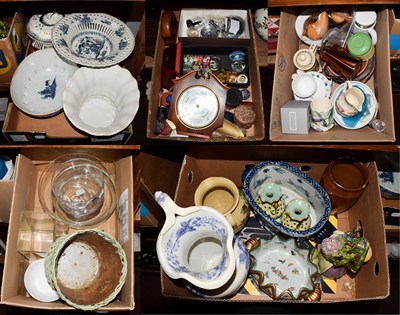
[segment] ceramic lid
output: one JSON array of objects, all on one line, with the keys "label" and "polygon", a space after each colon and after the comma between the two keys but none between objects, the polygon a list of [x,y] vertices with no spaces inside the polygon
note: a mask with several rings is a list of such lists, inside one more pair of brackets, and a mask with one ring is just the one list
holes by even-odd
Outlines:
[{"label": "ceramic lid", "polygon": [[357,33],[355,34],[354,34],[349,38],[347,46],[350,54],[354,56],[362,56],[368,53],[372,47],[372,42],[371,38],[368,34],[362,33]]},{"label": "ceramic lid", "polygon": [[33,15],[30,19],[27,25],[27,30],[26,28],[27,33],[32,39],[37,40],[44,42],[51,42],[51,32],[54,25],[64,17],[64,14],[52,13],[48,13],[46,14],[41,14]]},{"label": "ceramic lid", "polygon": [[295,54],[293,60],[296,67],[303,70],[307,70],[314,66],[315,61],[315,57],[311,50],[306,49],[302,49]]},{"label": "ceramic lid", "polygon": [[360,11],[355,13],[355,22],[359,28],[369,28],[373,26],[376,21],[377,17],[377,13],[374,11]]}]

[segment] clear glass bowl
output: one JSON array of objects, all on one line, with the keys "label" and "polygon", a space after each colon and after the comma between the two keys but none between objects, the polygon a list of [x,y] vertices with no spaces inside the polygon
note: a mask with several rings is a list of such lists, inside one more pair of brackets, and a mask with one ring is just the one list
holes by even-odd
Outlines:
[{"label": "clear glass bowl", "polygon": [[[100,160],[92,156],[83,154],[72,154],[60,157],[50,162],[40,176],[38,184],[38,195],[40,203],[44,211],[48,213],[55,219],[75,229],[94,227],[99,225],[107,220],[113,213],[117,206],[117,200],[115,183],[114,170],[109,171],[106,164]],[[97,174],[94,178],[101,178],[102,185],[99,186],[97,180],[90,179],[91,184],[82,189],[82,184],[90,177],[88,174],[84,175],[83,169],[88,173]],[[92,194],[93,187],[96,187],[98,193]],[[76,171],[79,169],[80,176],[76,176]],[[78,183],[80,188],[76,189]]]}]

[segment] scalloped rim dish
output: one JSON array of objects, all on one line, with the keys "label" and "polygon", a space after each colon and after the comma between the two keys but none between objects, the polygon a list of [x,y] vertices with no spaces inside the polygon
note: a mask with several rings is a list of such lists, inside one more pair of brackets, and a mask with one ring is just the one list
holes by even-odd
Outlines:
[{"label": "scalloped rim dish", "polygon": [[64,112],[69,121],[77,128],[89,134],[97,136],[111,136],[127,128],[134,118],[139,108],[140,91],[136,80],[127,69],[116,65],[111,67],[102,69],[95,69],[82,67],[78,69],[68,82],[63,94],[63,104]]}]

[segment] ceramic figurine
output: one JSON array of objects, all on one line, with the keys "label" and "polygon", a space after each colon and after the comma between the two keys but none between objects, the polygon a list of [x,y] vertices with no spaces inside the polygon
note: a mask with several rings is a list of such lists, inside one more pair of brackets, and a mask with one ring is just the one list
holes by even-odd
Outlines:
[{"label": "ceramic figurine", "polygon": [[261,187],[259,192],[259,196],[256,201],[257,205],[264,211],[273,219],[278,219],[282,214],[285,209],[285,203],[282,197],[282,191],[280,185],[276,184],[272,182],[265,182]]},{"label": "ceramic figurine", "polygon": [[[353,274],[353,275],[357,273],[364,263],[368,261],[372,256],[372,250],[369,241],[360,234],[362,234],[360,229],[354,228],[351,232],[335,231],[330,237],[323,239],[322,243],[313,250],[319,252],[319,258],[317,253],[313,253],[312,256],[323,260],[317,263],[320,265],[330,263],[332,267],[337,268],[335,272],[331,270],[331,277],[337,278],[339,273],[343,272],[340,268],[344,268]],[[326,272],[329,268],[320,271]],[[324,259],[328,262],[323,262]]]},{"label": "ceramic figurine", "polygon": [[281,221],[283,225],[294,230],[303,231],[301,230],[306,230],[310,227],[311,223],[310,210],[310,205],[308,201],[304,199],[294,199],[288,202],[286,209],[282,214]]}]

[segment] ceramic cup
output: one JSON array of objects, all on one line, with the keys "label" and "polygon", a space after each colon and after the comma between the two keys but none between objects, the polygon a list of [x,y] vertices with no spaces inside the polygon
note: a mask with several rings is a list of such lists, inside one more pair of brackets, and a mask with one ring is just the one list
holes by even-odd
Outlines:
[{"label": "ceramic cup", "polygon": [[375,48],[373,44],[373,40],[369,34],[361,33],[357,33],[350,35],[350,36],[347,42],[347,48],[350,55],[355,58],[362,60],[367,60],[371,58],[374,54],[375,52]]},{"label": "ceramic cup", "polygon": [[310,104],[311,119],[310,124],[312,128],[316,131],[327,131],[331,129],[334,125],[333,110],[333,105],[331,99],[322,97],[314,98],[313,99]]},{"label": "ceramic cup", "polygon": [[292,83],[291,85],[293,93],[299,97],[300,98],[308,98],[310,97],[316,92],[317,88],[317,83],[313,77],[309,74],[305,73],[297,73],[292,75]]},{"label": "ceramic cup", "polygon": [[195,206],[207,206],[215,209],[225,216],[234,229],[234,233],[242,229],[248,217],[249,213],[246,208],[245,202],[245,198],[241,195],[239,190],[235,183],[229,179],[224,177],[208,177],[200,183],[195,192],[194,200]]},{"label": "ceramic cup", "polygon": [[377,17],[377,13],[374,11],[356,11],[354,16],[355,20],[353,26],[352,32],[355,33],[363,33],[367,34],[371,37],[373,46],[374,45],[376,45],[377,41],[377,33],[374,28],[376,24]]},{"label": "ceramic cup", "polygon": [[316,57],[317,46],[314,44],[307,49],[307,48],[300,49],[294,54],[293,59],[294,65],[295,65],[297,69],[304,71],[313,70],[317,68],[318,64]]},{"label": "ceramic cup", "polygon": [[369,182],[369,173],[365,164],[350,157],[344,157],[331,161],[324,171],[320,181],[321,186],[325,189],[331,201],[332,207],[332,214],[344,212],[353,206],[363,193]]}]

